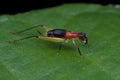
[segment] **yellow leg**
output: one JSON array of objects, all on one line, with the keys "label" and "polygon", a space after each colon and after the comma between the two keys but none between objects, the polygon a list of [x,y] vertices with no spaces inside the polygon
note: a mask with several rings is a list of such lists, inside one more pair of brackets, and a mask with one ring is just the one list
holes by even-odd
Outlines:
[{"label": "yellow leg", "polygon": [[26,39],[33,38],[40,38],[38,39],[49,41],[54,42],[58,42],[62,43],[65,42],[65,39],[53,37],[49,37],[39,36],[30,36],[26,37],[14,40],[10,41],[8,41],[9,43],[21,41]]},{"label": "yellow leg", "polygon": [[64,42],[65,40],[65,39],[53,37],[50,37],[38,36],[39,39],[48,41],[55,42]]}]

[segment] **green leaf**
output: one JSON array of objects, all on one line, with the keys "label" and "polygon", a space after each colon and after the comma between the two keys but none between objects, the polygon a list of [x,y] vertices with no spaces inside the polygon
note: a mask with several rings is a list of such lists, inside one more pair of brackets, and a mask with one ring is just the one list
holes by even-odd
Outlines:
[{"label": "green leaf", "polygon": [[[46,9],[32,11],[24,13],[22,13],[14,15],[1,15],[0,18],[0,73],[0,80],[120,80],[120,9],[119,7],[109,6],[105,6],[90,4],[65,4],[60,6]],[[78,39],[76,40],[80,47],[81,51],[83,55],[81,57],[78,53],[77,50],[73,45],[71,41],[70,41],[62,47],[62,49],[59,54],[57,54],[59,43],[55,43],[41,40],[33,38],[33,39],[24,40],[16,43],[8,43],[7,41],[37,34],[37,30],[41,31],[39,32],[44,32],[44,30],[40,28],[35,29],[28,31],[25,32],[21,34],[15,35],[10,34],[9,32],[14,32],[22,30],[38,24],[43,24],[52,28],[57,28],[64,29],[76,32],[85,32],[87,35],[89,40],[89,44],[84,46],[80,43]]]}]

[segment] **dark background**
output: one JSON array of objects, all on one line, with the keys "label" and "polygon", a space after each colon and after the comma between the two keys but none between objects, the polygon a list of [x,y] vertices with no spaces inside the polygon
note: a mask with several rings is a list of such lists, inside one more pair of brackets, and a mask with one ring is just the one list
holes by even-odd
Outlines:
[{"label": "dark background", "polygon": [[5,1],[0,1],[0,14],[14,14],[30,11],[30,10],[41,9],[51,7],[57,6],[62,4],[69,3],[89,3],[87,4],[91,3],[96,4],[106,5],[113,4],[113,5],[120,4],[120,0],[102,0],[104,1],[100,0],[68,0],[70,1],[64,0],[11,0],[7,1],[9,0],[3,0]]}]

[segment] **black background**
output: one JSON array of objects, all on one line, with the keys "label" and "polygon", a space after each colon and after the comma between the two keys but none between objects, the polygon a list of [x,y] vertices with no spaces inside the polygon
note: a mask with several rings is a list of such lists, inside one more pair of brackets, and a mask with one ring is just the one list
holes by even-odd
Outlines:
[{"label": "black background", "polygon": [[95,4],[107,5],[111,4],[115,5],[116,4],[120,4],[120,0],[102,0],[104,1],[100,0],[68,0],[70,1],[64,0],[11,0],[7,1],[9,0],[3,0],[5,1],[0,1],[0,14],[14,14],[30,11],[30,10],[41,9],[51,7],[57,6],[62,4],[71,3],[85,3],[92,4],[90,3]]}]

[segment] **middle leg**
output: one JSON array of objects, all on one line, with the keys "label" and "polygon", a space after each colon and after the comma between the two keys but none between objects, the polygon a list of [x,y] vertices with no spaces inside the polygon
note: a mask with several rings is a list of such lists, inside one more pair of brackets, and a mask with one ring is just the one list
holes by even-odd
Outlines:
[{"label": "middle leg", "polygon": [[76,40],[72,39],[74,45],[78,50],[79,54],[82,55],[79,47],[75,41]]}]

